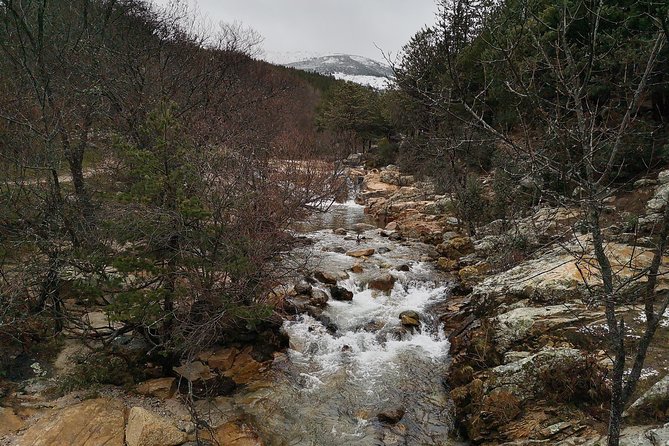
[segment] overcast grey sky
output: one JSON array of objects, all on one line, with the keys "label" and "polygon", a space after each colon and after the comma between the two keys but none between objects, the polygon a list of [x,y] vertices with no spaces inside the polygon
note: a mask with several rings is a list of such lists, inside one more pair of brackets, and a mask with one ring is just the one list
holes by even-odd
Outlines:
[{"label": "overcast grey sky", "polygon": [[[189,0],[196,4],[201,14],[214,23],[221,21],[229,22],[240,21],[259,32],[264,38],[263,47],[270,59],[275,53],[300,52],[325,54],[330,53],[343,53],[359,55],[382,61],[382,55],[375,45],[384,51],[396,54],[415,32],[423,26],[434,22],[435,0]],[[159,4],[166,4],[170,0],[153,0]]]}]

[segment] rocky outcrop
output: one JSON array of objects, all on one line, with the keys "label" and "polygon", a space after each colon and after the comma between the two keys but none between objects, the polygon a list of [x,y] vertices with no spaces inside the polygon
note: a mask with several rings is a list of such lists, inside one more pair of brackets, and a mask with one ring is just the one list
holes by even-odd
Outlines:
[{"label": "rocky outcrop", "polygon": [[57,445],[80,446],[124,446],[125,428],[125,407],[121,401],[109,399],[92,399],[61,410],[56,409],[45,415],[30,427],[18,440],[18,446],[50,446]]},{"label": "rocky outcrop", "polygon": [[175,378],[171,377],[167,377],[165,378],[160,378],[146,381],[137,385],[136,388],[137,393],[162,399],[169,399],[174,395],[177,389],[177,383]]},{"label": "rocky outcrop", "polygon": [[133,407],[129,412],[125,435],[127,446],[176,446],[185,442],[187,438],[187,434],[181,431],[170,421],[141,407]]}]

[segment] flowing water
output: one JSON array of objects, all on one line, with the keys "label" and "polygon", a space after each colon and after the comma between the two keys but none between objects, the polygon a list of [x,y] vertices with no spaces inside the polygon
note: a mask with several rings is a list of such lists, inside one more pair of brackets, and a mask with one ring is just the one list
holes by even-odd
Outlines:
[{"label": "flowing water", "polygon": [[[247,391],[238,402],[251,417],[270,445],[338,446],[343,445],[448,445],[450,406],[442,382],[447,365],[449,344],[429,311],[429,307],[449,298],[448,282],[423,258],[430,248],[419,243],[395,242],[380,236],[378,230],[365,230],[359,242],[354,231],[348,239],[333,233],[332,228],[351,228],[354,224],[368,222],[362,207],[352,202],[335,205],[326,213],[315,216],[299,228],[315,241],[314,245],[294,251],[293,260],[307,264],[307,270],[319,269],[335,272],[348,271],[358,260],[336,251],[373,247],[377,253],[364,262],[364,272],[357,274],[350,273],[337,284],[355,293],[352,302],[329,301],[323,315],[336,326],[336,330],[305,314],[285,323],[284,328],[290,338],[290,349],[274,361],[271,384]],[[369,289],[365,283],[382,272],[390,272],[398,279],[390,293],[383,293]],[[421,328],[412,332],[401,326],[399,315],[404,310],[417,311],[421,317]],[[384,411],[405,411],[400,422],[394,425],[381,423],[376,416]]]}]

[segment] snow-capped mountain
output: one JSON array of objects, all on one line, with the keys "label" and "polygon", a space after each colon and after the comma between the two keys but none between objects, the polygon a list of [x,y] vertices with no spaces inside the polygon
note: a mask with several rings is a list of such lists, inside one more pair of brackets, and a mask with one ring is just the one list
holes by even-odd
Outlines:
[{"label": "snow-capped mountain", "polygon": [[365,57],[343,54],[332,55],[308,58],[309,59],[283,64],[286,66],[302,70],[314,72],[326,75],[331,75],[338,79],[342,79],[350,81],[380,89],[387,88],[388,83],[392,82],[393,74],[391,68],[377,61]]}]

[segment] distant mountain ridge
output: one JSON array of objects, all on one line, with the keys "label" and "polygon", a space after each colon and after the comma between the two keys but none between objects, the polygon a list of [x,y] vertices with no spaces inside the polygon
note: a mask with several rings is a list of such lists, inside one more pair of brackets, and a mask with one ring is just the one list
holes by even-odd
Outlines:
[{"label": "distant mountain ridge", "polygon": [[393,78],[393,73],[390,67],[379,62],[365,57],[345,54],[335,54],[333,55],[321,56],[295,62],[284,64],[285,66],[306,71],[314,72],[325,75],[331,75],[338,79],[343,79],[377,88],[386,88],[388,84]]}]

